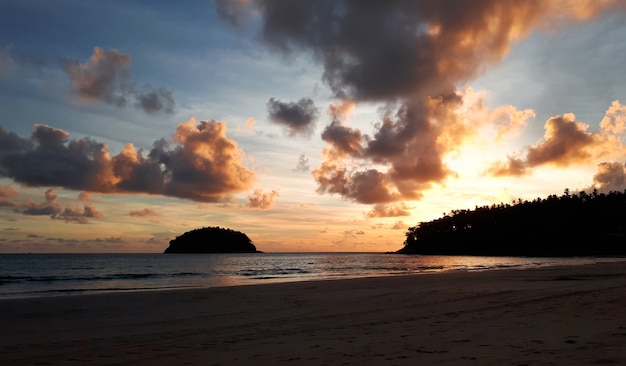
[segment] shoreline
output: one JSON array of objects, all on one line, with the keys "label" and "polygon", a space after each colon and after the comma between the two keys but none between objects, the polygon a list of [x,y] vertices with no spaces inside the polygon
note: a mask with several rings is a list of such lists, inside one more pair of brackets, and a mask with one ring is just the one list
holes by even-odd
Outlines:
[{"label": "shoreline", "polygon": [[4,365],[64,364],[151,364],[248,365],[253,362],[303,364],[307,365],[368,364],[402,365],[427,364],[455,365],[471,362],[482,365],[559,364],[626,364],[626,311],[626,260],[579,266],[554,266],[531,269],[505,269],[481,271],[453,271],[441,273],[247,285],[225,287],[59,296],[39,298],[0,299],[0,323],[4,325],[0,341],[0,362]]},{"label": "shoreline", "polygon": [[[268,254],[261,259],[255,255],[195,255],[165,256],[144,253],[129,257],[124,254],[95,254],[65,255],[60,253],[58,257],[21,255],[16,258],[0,257],[0,276],[2,280],[0,286],[0,299],[19,298],[31,298],[55,296],[81,296],[89,294],[114,292],[157,291],[176,289],[203,289],[216,287],[303,281],[336,280],[365,277],[423,274],[432,272],[492,270],[536,268],[558,265],[578,265],[601,262],[625,261],[626,257],[570,257],[562,258],[528,257],[422,256],[392,255],[388,257],[380,253],[321,253],[307,254],[282,253]],[[379,263],[372,268],[372,261]],[[66,272],[63,268],[71,268]]]}]

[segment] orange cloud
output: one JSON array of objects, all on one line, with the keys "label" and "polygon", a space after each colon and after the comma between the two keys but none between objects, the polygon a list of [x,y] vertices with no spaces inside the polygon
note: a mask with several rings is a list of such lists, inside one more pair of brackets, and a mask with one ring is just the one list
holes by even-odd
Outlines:
[{"label": "orange cloud", "polygon": [[622,144],[620,135],[626,131],[626,108],[617,101],[614,101],[607,111],[605,116],[600,123],[600,132],[588,132],[589,125],[575,121],[575,114],[569,113],[548,119],[544,127],[545,131],[543,140],[535,145],[528,148],[523,157],[510,157],[504,162],[495,162],[485,170],[485,174],[493,176],[519,176],[529,174],[533,168],[548,164],[559,167],[585,164],[599,160],[613,157],[622,158],[626,157],[626,147]]},{"label": "orange cloud", "polygon": [[102,101],[122,107],[127,105],[127,95],[131,89],[128,67],[131,61],[130,55],[125,54],[121,54],[115,49],[105,52],[99,47],[95,47],[94,52],[90,59],[90,62],[83,64],[68,60],[64,61],[64,69],[79,97],[82,101],[89,102]]},{"label": "orange cloud", "polygon": [[378,204],[374,205],[373,209],[369,211],[366,215],[366,217],[371,218],[392,217],[407,216],[411,215],[408,209],[409,207],[404,203],[400,203],[396,205],[390,205]]},{"label": "orange cloud", "polygon": [[251,117],[249,117],[246,121],[244,125],[245,126],[237,126],[236,128],[236,132],[248,132],[253,130],[256,123],[255,119]]},{"label": "orange cloud", "polygon": [[394,230],[402,230],[407,229],[409,225],[406,224],[402,221],[396,221],[391,228]]},{"label": "orange cloud", "polygon": [[603,162],[597,165],[597,172],[593,178],[593,186],[589,189],[596,189],[600,192],[605,193],[612,191],[623,191],[626,187],[626,164],[619,162]]},{"label": "orange cloud", "polygon": [[272,190],[271,192],[265,193],[259,189],[255,189],[248,197],[248,202],[247,206],[251,208],[258,208],[264,210],[270,209],[270,208],[274,207],[274,201],[279,195],[278,191]]},{"label": "orange cloud", "polygon": [[131,211],[129,214],[130,216],[135,217],[142,217],[151,216],[149,217],[155,216],[159,216],[161,215],[157,212],[153,210],[148,208],[145,208],[141,210]]},{"label": "orange cloud", "polygon": [[626,105],[622,105],[618,100],[615,100],[607,110],[604,117],[600,123],[600,127],[602,131],[608,134],[613,134],[617,135],[622,134],[626,131]]},{"label": "orange cloud", "polygon": [[17,206],[17,203],[13,200],[16,198],[20,196],[21,195],[10,186],[8,185],[0,185],[0,207],[13,207]]},{"label": "orange cloud", "polygon": [[132,192],[165,195],[204,202],[220,202],[226,195],[247,190],[256,178],[254,172],[241,165],[243,154],[238,148],[236,142],[226,137],[226,126],[224,122],[202,121],[198,123],[192,118],[188,122],[180,124],[171,140],[161,139],[155,142],[147,157],[135,150],[132,144],[127,144],[120,154],[111,158],[106,145],[89,139],[70,140],[67,132],[42,125],[35,125],[31,138],[27,140],[6,132],[0,126],[0,141],[7,145],[0,145],[0,168],[5,176],[19,183],[31,186],[54,186],[94,192],[113,193],[125,193]]},{"label": "orange cloud", "polygon": [[83,201],[91,201],[92,199],[90,194],[86,192],[80,192],[78,196],[78,200]]},{"label": "orange cloud", "polygon": [[[461,142],[464,139],[475,137],[474,133],[478,133],[481,128],[484,132],[489,134],[488,138],[493,141],[497,142],[501,142],[513,137],[520,133],[528,124],[528,120],[535,117],[535,113],[532,109],[518,110],[514,105],[507,105],[499,106],[493,109],[488,108],[486,104],[487,92],[476,92],[471,88],[467,87],[462,94],[463,103],[456,112],[456,119],[460,119],[465,127],[461,130],[467,133],[456,139],[457,143]],[[456,126],[452,126],[447,130],[454,131],[460,130]]]}]

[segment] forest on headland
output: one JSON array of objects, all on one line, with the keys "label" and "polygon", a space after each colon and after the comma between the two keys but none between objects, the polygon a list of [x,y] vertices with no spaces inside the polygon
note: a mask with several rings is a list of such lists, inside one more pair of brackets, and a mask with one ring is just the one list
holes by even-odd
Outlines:
[{"label": "forest on headland", "polygon": [[411,254],[438,255],[528,256],[626,256],[626,240],[624,233],[626,222],[626,192],[599,193],[596,189],[590,195],[584,191],[572,195],[566,188],[562,196],[552,195],[530,201],[519,199],[511,204],[499,204],[477,207],[472,210],[454,210],[450,213],[432,221],[420,223],[407,229],[404,247],[394,253]]}]

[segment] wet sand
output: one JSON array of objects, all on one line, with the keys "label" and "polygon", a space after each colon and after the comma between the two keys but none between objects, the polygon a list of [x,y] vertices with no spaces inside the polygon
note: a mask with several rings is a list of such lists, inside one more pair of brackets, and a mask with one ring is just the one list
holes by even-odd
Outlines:
[{"label": "wet sand", "polygon": [[282,364],[307,365],[626,365],[626,262],[573,267],[475,272],[462,272],[202,289],[0,300],[0,365],[273,365]]}]

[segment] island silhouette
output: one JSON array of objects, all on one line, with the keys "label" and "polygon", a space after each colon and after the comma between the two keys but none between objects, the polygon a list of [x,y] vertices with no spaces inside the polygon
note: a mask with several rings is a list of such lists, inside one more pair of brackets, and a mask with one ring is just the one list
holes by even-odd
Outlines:
[{"label": "island silhouette", "polygon": [[403,248],[393,253],[435,255],[524,256],[535,257],[610,256],[626,256],[626,238],[623,233],[626,226],[626,192],[599,193],[596,189],[590,195],[584,191],[571,195],[569,189],[565,189],[563,196],[551,195],[544,199],[538,198],[532,201],[519,199],[511,204],[496,204],[489,206],[477,207],[473,210],[454,210],[440,218],[413,226],[408,228]]},{"label": "island silhouette", "polygon": [[203,227],[186,232],[170,241],[169,247],[165,249],[164,253],[260,253],[247,235],[241,232],[230,229],[217,227]]}]

